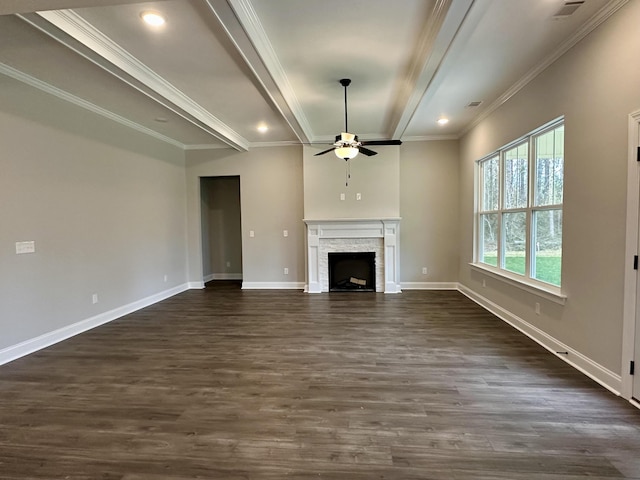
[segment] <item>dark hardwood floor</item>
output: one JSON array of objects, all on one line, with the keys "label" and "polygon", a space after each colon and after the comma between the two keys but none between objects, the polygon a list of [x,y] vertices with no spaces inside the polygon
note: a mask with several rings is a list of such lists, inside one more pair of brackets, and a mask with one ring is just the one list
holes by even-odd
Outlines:
[{"label": "dark hardwood floor", "polygon": [[399,295],[363,293],[305,294],[298,291],[242,291],[229,284],[185,293],[0,368],[0,479],[180,480],[191,479],[276,480],[285,479],[362,480],[385,479],[510,480],[640,479],[640,411],[585,377],[459,293],[444,291],[406,291]]}]

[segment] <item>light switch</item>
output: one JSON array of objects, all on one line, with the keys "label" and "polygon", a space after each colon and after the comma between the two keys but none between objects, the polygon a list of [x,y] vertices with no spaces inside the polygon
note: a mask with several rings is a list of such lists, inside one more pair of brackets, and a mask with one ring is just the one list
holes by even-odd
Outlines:
[{"label": "light switch", "polygon": [[16,242],[15,245],[16,250],[16,254],[23,254],[34,253],[35,251],[35,241],[22,241],[20,242]]},{"label": "light switch", "polygon": [[361,193],[356,193],[356,200],[359,201],[362,199]]}]

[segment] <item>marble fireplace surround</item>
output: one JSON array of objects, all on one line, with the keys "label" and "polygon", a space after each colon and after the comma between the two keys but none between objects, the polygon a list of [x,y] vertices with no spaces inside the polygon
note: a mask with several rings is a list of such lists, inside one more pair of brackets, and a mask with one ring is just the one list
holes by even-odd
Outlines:
[{"label": "marble fireplace surround", "polygon": [[329,292],[328,279],[328,252],[375,252],[376,262],[376,292],[393,293],[401,293],[399,274],[399,234],[400,218],[384,218],[376,219],[334,219],[326,220],[304,219],[307,229],[307,281],[306,292],[311,293]]}]

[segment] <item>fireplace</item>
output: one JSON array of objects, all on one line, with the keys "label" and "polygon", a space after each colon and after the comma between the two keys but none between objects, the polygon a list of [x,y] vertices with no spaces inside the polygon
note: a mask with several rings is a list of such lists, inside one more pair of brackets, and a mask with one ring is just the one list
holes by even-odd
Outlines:
[{"label": "fireplace", "polygon": [[375,252],[328,252],[329,278],[329,292],[344,291],[375,292]]},{"label": "fireplace", "polygon": [[[333,253],[374,253],[373,278],[370,291],[389,293],[400,293],[399,272],[399,218],[369,219],[304,219],[307,226],[307,281],[306,292],[311,293],[330,292],[329,255]],[[364,280],[355,275],[355,280]]]}]

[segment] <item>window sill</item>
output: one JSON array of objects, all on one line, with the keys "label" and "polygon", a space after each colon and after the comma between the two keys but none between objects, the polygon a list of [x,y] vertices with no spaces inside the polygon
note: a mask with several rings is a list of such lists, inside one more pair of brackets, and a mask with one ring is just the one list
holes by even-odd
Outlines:
[{"label": "window sill", "polygon": [[476,270],[511,285],[535,295],[563,306],[566,302],[567,296],[561,293],[560,289],[552,286],[546,286],[524,280],[511,275],[504,271],[492,268],[483,264],[473,263],[469,263],[472,269]]}]

